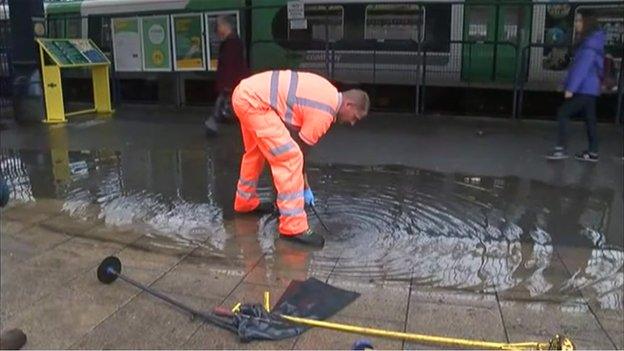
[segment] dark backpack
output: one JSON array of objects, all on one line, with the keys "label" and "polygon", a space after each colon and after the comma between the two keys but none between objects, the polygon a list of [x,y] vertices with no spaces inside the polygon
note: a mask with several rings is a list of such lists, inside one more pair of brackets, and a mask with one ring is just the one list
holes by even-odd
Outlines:
[{"label": "dark backpack", "polygon": [[609,93],[610,92],[615,92],[617,89],[617,79],[615,67],[615,63],[614,59],[611,55],[607,54],[604,58],[603,65],[603,70],[601,78],[601,83],[603,92]]}]

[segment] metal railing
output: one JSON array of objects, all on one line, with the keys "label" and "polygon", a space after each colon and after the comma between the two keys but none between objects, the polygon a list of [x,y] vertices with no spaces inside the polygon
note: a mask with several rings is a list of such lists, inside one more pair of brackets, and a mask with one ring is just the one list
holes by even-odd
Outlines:
[{"label": "metal railing", "polygon": [[[428,40],[425,34],[423,41],[409,40],[347,40],[331,41],[328,35],[327,19],[323,38],[306,41],[297,41],[285,39],[249,40],[247,50],[253,67],[257,69],[293,68],[317,72],[334,81],[359,84],[407,86],[414,90],[414,112],[420,114],[428,112],[437,92],[442,88],[457,87],[490,89],[496,92],[505,92],[500,99],[490,99],[497,104],[505,104],[505,112],[513,118],[523,118],[526,101],[525,92],[535,90],[554,91],[557,84],[563,80],[565,69],[535,71],[542,59],[541,55],[532,55],[535,51],[563,47],[538,43],[544,40],[534,33],[534,25],[525,21],[524,15],[517,15],[516,35],[508,36],[504,24],[511,5],[519,7],[529,19],[544,21],[535,13],[548,11],[554,5],[569,6],[572,17],[576,6],[616,6],[614,2],[606,1],[570,4],[562,1],[537,2],[529,3],[514,0],[502,3],[489,0],[468,3],[461,1],[450,1],[452,21],[448,25],[458,26],[455,17],[459,13],[466,20],[465,12],[470,8],[484,7],[489,16],[495,16],[497,25],[487,31],[495,40]],[[241,27],[244,37],[257,35],[244,27],[251,18],[254,10],[272,10],[281,11],[287,27],[285,5],[254,6],[231,8],[241,11]],[[624,99],[622,59],[618,59],[619,77],[615,113],[616,121],[622,121]],[[468,38],[469,28],[462,24],[460,32],[450,31],[448,38]],[[121,101],[119,85],[113,69],[113,88],[117,103]],[[48,27],[54,27],[54,20],[84,18],[79,15],[49,18]],[[419,1],[412,4],[422,5],[426,12],[429,5],[438,4],[430,1]],[[274,31],[269,35],[287,38],[289,32],[278,33]],[[196,77],[209,76],[210,72],[197,72]],[[496,40],[501,37],[513,37],[513,41]],[[183,80],[183,72],[170,72]],[[165,14],[162,10],[140,15]],[[428,26],[423,22],[422,32],[428,33]],[[99,17],[103,24],[108,19],[108,15]],[[103,32],[99,32],[101,37],[96,43],[103,42]],[[619,42],[619,51],[623,50],[623,43]],[[165,12],[171,14],[186,10]],[[526,27],[530,32],[521,33]],[[345,24],[345,37],[348,31]]]}]

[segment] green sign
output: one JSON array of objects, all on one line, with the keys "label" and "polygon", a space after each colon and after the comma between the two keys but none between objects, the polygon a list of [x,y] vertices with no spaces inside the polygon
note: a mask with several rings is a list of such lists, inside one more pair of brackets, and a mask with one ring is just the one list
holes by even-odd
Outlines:
[{"label": "green sign", "polygon": [[61,67],[77,66],[81,66],[93,64],[109,64],[108,60],[102,52],[88,39],[39,39],[39,43],[43,46],[48,55]]},{"label": "green sign", "polygon": [[183,15],[173,15],[174,43],[175,61],[175,66],[176,70],[205,70],[206,66],[203,36],[203,23],[201,14],[185,14]]},{"label": "green sign", "polygon": [[155,16],[151,17],[145,17],[141,18],[142,24],[143,62],[143,69],[147,71],[167,71],[171,70],[170,48],[169,21],[167,16]]}]

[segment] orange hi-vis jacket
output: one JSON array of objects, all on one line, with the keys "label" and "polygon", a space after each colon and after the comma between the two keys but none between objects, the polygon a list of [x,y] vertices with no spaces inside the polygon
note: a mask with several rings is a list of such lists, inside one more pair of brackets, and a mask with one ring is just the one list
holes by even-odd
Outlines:
[{"label": "orange hi-vis jacket", "polygon": [[254,108],[270,108],[276,112],[290,130],[299,130],[298,136],[302,141],[311,146],[317,143],[320,138],[328,131],[334,121],[341,102],[341,95],[333,85],[324,78],[313,73],[283,70],[281,71],[268,71],[257,74],[242,81],[240,85],[241,93],[247,95],[247,100]]},{"label": "orange hi-vis jacket", "polygon": [[293,139],[292,132],[296,131],[301,142],[313,146],[327,131],[335,120],[337,111],[341,103],[341,96],[330,82],[315,74],[285,70],[287,71],[271,71],[260,73],[243,80],[235,89],[232,96],[232,105],[239,119],[245,152],[242,158],[240,173],[234,204],[234,209],[239,212],[251,212],[261,204],[257,192],[257,184],[266,159],[270,165],[274,184],[277,190],[276,202],[280,212],[279,223],[279,232],[284,235],[298,235],[309,228],[304,207],[304,186],[303,167],[304,161],[301,148]]}]

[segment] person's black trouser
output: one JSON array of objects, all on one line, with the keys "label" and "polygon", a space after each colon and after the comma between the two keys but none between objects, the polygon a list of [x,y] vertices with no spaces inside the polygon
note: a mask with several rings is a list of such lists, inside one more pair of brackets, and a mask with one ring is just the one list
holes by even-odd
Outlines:
[{"label": "person's black trouser", "polygon": [[227,91],[222,91],[218,95],[213,112],[213,118],[218,122],[223,122],[227,120],[232,118],[231,97],[231,92]]},{"label": "person's black trouser", "polygon": [[568,99],[562,104],[558,110],[557,116],[559,125],[557,146],[563,148],[567,148],[567,134],[569,119],[574,116],[581,114],[585,117],[586,129],[589,144],[588,151],[594,153],[598,153],[597,119],[596,116],[596,96],[581,94],[575,94],[572,98]]}]

